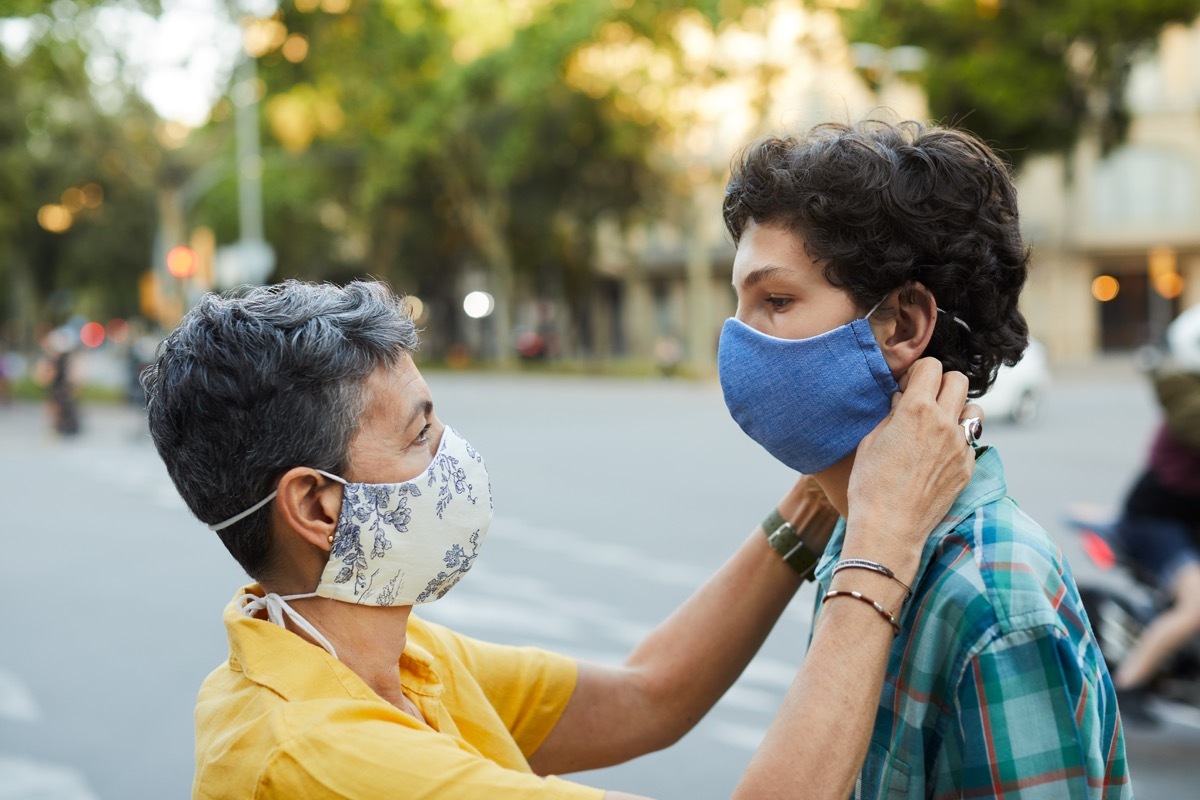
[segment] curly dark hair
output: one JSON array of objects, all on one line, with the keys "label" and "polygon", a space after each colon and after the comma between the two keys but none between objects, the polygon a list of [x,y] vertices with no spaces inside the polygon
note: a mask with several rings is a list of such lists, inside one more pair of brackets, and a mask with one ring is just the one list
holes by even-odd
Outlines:
[{"label": "curly dark hair", "polygon": [[[946,369],[962,371],[969,379],[971,397],[981,395],[990,387],[1000,366],[1016,364],[1028,344],[1028,328],[1017,302],[1027,276],[1030,251],[1021,238],[1016,195],[1009,169],[987,145],[963,131],[908,121],[895,124],[869,119],[853,125],[826,123],[799,137],[769,137],[750,144],[735,158],[724,201],[724,219],[736,245],[750,223],[783,227],[799,236],[828,282],[847,291],[861,309],[869,308],[891,291],[919,280],[943,309],[924,355],[938,358]],[[949,316],[968,324],[969,332]]]}]

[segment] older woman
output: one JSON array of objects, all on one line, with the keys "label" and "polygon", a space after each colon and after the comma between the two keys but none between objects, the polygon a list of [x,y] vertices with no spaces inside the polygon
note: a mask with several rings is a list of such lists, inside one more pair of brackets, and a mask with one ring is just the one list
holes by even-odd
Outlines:
[{"label": "older woman", "polygon": [[[826,124],[801,137],[764,139],[748,148],[736,162],[726,193],[725,221],[738,246],[732,274],[739,307],[722,331],[719,364],[727,407],[745,431],[781,461],[812,476],[851,525],[862,438],[885,416],[894,388],[926,357],[936,357],[946,369],[963,371],[976,395],[987,389],[1001,364],[1015,364],[1027,343],[1027,328],[1017,306],[1030,255],[1021,238],[1015,191],[1005,165],[980,141],[958,130],[870,121],[854,126]],[[929,538],[905,610],[892,618],[898,627],[870,747],[855,797],[1130,797],[1131,792],[1114,689],[1067,565],[1049,536],[1008,498],[1001,462],[995,448],[982,448],[970,483]],[[883,569],[852,537],[849,525],[835,532],[816,574],[826,601],[819,617],[862,598],[843,592],[837,580],[852,573],[857,583]]]},{"label": "older woman", "polygon": [[[440,598],[468,571],[479,552],[491,515],[490,484],[481,455],[435,414],[434,398],[411,357],[418,338],[401,302],[379,283],[352,283],[344,288],[291,281],[236,297],[205,296],[166,341],[145,379],[152,437],[180,494],[257,583],[239,590],[224,613],[231,654],[203,683],[196,709],[195,798],[436,797],[448,798],[629,797],[561,780],[553,775],[614,764],[668,745],[689,730],[737,678],[797,589],[821,545],[823,497],[803,478],[718,573],[615,668],[580,662],[546,651],[481,643],[419,618],[412,606]],[[924,539],[968,480],[974,460],[959,424],[967,392],[966,380],[930,359],[915,363],[890,418],[862,441],[853,481],[838,498],[847,517],[846,546],[891,566],[895,579],[869,573],[853,584],[893,609],[903,602],[902,582],[911,582]],[[837,603],[822,616],[806,661],[770,734],[739,787],[742,796],[846,797],[864,756],[893,633],[885,612],[863,603]],[[823,765],[797,778],[796,764]]]}]

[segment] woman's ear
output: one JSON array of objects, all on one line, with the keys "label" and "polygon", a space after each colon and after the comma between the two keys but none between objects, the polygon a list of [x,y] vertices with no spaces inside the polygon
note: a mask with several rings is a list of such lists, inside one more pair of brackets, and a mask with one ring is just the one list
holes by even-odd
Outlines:
[{"label": "woman's ear", "polygon": [[935,298],[920,282],[910,282],[892,292],[879,310],[887,308],[891,313],[881,317],[878,322],[871,320],[872,329],[885,360],[893,374],[898,381],[924,353],[933,334],[938,312]]},{"label": "woman's ear", "polygon": [[293,531],[302,539],[327,552],[331,549],[330,538],[335,532],[340,512],[342,497],[341,485],[310,468],[296,467],[285,472],[278,484],[275,510],[286,529]]}]

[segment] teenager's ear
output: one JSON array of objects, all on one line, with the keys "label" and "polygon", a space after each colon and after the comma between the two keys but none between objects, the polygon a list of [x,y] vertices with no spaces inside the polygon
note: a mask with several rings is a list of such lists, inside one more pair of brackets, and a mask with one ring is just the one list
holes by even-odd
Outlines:
[{"label": "teenager's ear", "polygon": [[937,320],[937,301],[925,286],[919,282],[911,282],[891,292],[878,311],[888,310],[882,315],[877,311],[869,321],[885,361],[898,381],[924,353],[932,336]]},{"label": "teenager's ear", "polygon": [[284,473],[277,486],[278,493],[274,507],[285,530],[290,530],[303,539],[325,551],[331,550],[330,536],[335,533],[342,501],[342,485],[309,468],[295,467]]}]

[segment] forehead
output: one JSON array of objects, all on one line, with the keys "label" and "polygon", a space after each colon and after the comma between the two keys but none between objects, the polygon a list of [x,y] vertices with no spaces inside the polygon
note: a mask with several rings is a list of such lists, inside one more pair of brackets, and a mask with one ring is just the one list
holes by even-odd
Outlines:
[{"label": "forehead", "polygon": [[735,287],[741,287],[758,282],[766,278],[817,279],[824,281],[823,273],[813,262],[805,250],[803,237],[781,226],[761,225],[750,223],[744,232],[738,244],[733,266],[733,282]]},{"label": "forehead", "polygon": [[405,353],[389,368],[382,367],[374,371],[367,379],[364,385],[365,394],[364,421],[368,423],[376,418],[389,419],[394,423],[398,414],[406,417],[415,408],[421,407],[432,400],[430,391],[420,372],[409,355]]}]

